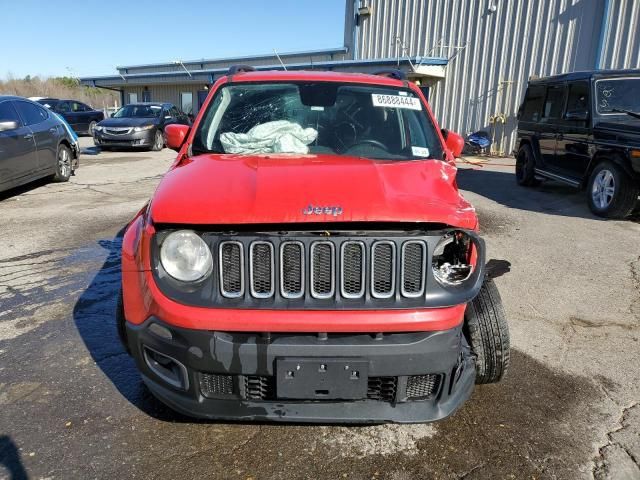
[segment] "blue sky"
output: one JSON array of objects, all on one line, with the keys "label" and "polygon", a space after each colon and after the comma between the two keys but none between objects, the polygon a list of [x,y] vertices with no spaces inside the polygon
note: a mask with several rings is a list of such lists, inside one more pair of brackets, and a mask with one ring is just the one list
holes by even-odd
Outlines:
[{"label": "blue sky", "polygon": [[0,0],[2,35],[5,41],[0,56],[0,79],[11,73],[15,77],[30,75],[52,76],[65,75],[83,76],[115,73],[115,65],[123,65],[236,56],[265,53],[309,50],[343,46],[345,0],[180,0],[176,1],[154,0],[53,0]]}]

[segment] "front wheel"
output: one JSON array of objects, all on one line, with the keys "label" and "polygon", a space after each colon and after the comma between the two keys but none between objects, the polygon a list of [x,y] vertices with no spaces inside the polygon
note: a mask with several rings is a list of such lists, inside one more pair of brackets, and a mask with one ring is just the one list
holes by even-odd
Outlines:
[{"label": "front wheel", "polygon": [[156,130],[154,138],[154,143],[152,147],[153,152],[154,151],[161,151],[164,147],[164,138],[162,133],[160,130]]},{"label": "front wheel", "polygon": [[609,161],[603,161],[594,168],[587,185],[587,201],[592,212],[599,216],[607,218],[622,219],[631,214],[637,203],[640,189],[637,183],[618,165]]},{"label": "front wheel", "polygon": [[517,153],[516,162],[516,179],[518,184],[522,186],[534,186],[539,182],[535,177],[535,158],[531,146],[526,144],[521,146]]},{"label": "front wheel", "polygon": [[88,130],[89,135],[93,136],[94,135],[95,127],[97,123],[96,121],[92,121],[89,123]]},{"label": "front wheel", "polygon": [[64,145],[59,145],[58,149],[56,167],[56,171],[52,178],[56,182],[67,182],[72,174],[72,163],[71,152],[69,148]]},{"label": "front wheel", "polygon": [[500,295],[492,279],[487,278],[478,294],[467,306],[465,313],[463,330],[471,347],[472,352],[476,358],[476,383],[483,384],[498,382],[504,375],[508,369],[510,358],[510,338],[508,326]]}]

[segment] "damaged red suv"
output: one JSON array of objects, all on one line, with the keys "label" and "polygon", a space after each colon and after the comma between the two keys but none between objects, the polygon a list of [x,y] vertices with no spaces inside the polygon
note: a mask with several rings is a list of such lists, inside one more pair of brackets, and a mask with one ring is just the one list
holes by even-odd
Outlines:
[{"label": "damaged red suv", "polygon": [[216,82],[192,127],[172,124],[164,130],[168,146],[180,152],[149,203],[127,227],[122,246],[122,294],[118,312],[119,333],[151,392],[170,407],[190,416],[217,419],[313,422],[428,422],[449,416],[470,396],[474,384],[499,381],[509,362],[509,333],[497,289],[485,273],[485,245],[479,236],[476,211],[458,192],[454,159],[462,147],[459,135],[440,130],[420,89],[396,72],[374,75],[321,72],[259,72],[237,67]]}]

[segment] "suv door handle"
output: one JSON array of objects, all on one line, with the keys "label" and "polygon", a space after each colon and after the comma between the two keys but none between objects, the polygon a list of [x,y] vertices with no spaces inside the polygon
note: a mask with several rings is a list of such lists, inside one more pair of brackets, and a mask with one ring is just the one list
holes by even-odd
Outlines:
[{"label": "suv door handle", "polygon": [[31,139],[33,138],[33,134],[27,134],[23,136],[23,138],[29,140],[27,139]]},{"label": "suv door handle", "polygon": [[58,131],[57,127],[52,127],[48,130],[50,131],[48,132],[55,133]]}]

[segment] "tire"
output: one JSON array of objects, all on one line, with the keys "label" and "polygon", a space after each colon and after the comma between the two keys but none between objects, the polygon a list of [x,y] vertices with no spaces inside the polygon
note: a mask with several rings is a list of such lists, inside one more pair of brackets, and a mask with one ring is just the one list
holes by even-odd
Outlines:
[{"label": "tire", "polygon": [[88,126],[88,131],[87,129],[88,134],[92,136],[92,138],[94,134],[94,130],[97,123],[96,121],[91,121]]},{"label": "tire", "polygon": [[522,186],[536,186],[539,182],[535,177],[535,158],[530,145],[526,144],[519,148],[516,158],[516,179],[518,184]]},{"label": "tire", "polygon": [[65,145],[61,144],[58,148],[57,156],[56,161],[56,173],[52,176],[52,180],[56,182],[67,182],[72,174],[72,165],[71,150]]},{"label": "tire", "polygon": [[640,192],[640,186],[620,166],[610,161],[604,161],[596,165],[590,176],[587,185],[587,200],[589,207],[594,214],[606,218],[621,219],[630,215],[636,206]]},{"label": "tire", "polygon": [[156,130],[154,137],[154,143],[151,149],[153,151],[161,151],[164,147],[164,138],[162,133],[160,130]]},{"label": "tire", "polygon": [[125,323],[125,315],[124,310],[122,289],[120,289],[118,293],[116,309],[116,325],[118,336],[123,347],[128,354],[131,354],[128,344]]},{"label": "tire", "polygon": [[508,369],[510,358],[510,338],[508,326],[500,295],[492,279],[487,277],[479,293],[467,306],[465,314],[463,331],[471,347],[472,352],[476,357],[476,384],[485,384],[498,382],[504,375]]}]

